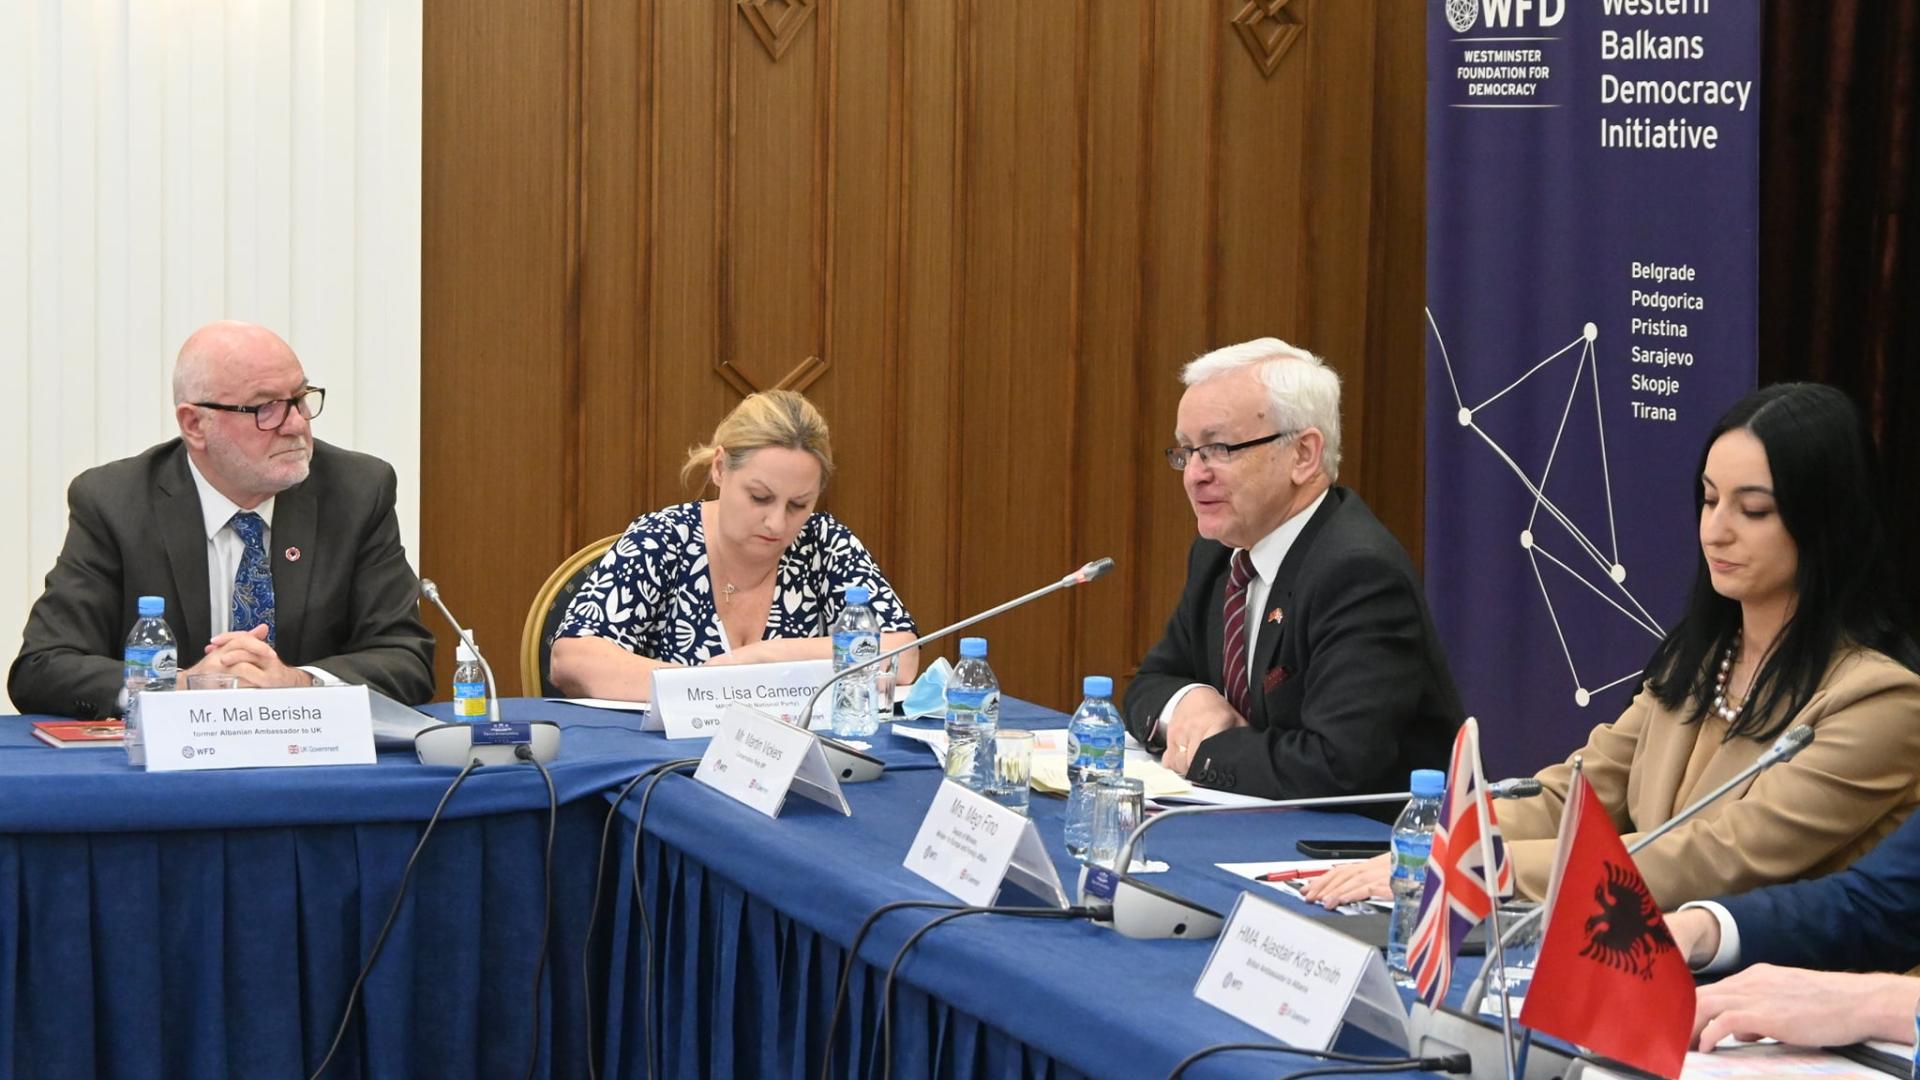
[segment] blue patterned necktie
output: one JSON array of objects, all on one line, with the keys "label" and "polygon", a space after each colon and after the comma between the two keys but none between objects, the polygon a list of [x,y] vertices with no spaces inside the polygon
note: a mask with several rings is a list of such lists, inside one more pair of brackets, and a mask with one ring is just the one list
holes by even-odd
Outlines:
[{"label": "blue patterned necktie", "polygon": [[266,643],[271,647],[275,640],[275,602],[271,569],[264,544],[265,524],[259,515],[250,511],[241,511],[230,518],[230,525],[246,546],[235,577],[232,595],[230,631],[245,632],[261,624],[267,627]]}]

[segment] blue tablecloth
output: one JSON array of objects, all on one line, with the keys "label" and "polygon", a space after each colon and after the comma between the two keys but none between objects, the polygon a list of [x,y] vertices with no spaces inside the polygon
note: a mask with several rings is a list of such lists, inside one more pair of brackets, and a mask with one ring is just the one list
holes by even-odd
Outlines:
[{"label": "blue tablecloth", "polygon": [[[0,1077],[302,1077],[324,1054],[355,976],[392,904],[408,854],[457,769],[420,766],[409,753],[384,753],[376,767],[317,767],[150,774],[131,769],[118,748],[53,750],[32,738],[28,717],[0,722]],[[653,763],[700,754],[706,740],[671,741],[639,730],[639,715],[520,698],[502,702],[505,717],[562,724],[563,748],[550,768],[562,807],[556,831],[552,941],[540,990],[538,1025],[533,1013],[548,793],[538,774],[526,765],[478,770],[455,795],[414,871],[407,901],[363,993],[362,1012],[328,1075],[388,1077],[520,1076],[538,1038],[541,1076],[584,1077],[587,1030],[581,962],[607,794]],[[883,732],[872,751],[901,773],[935,768],[923,745]],[[595,986],[604,984],[604,928],[592,963]],[[426,710],[445,720],[449,704]]]},{"label": "blue tablecloth", "polygon": [[[0,723],[0,1077],[302,1077],[321,1057],[397,888],[408,854],[455,772],[386,753],[378,765],[149,775],[128,768],[120,751],[44,749],[20,722]],[[698,755],[705,743],[639,732],[639,716],[534,700],[506,701],[510,719],[552,719],[564,727],[563,749],[551,768],[562,806],[556,831],[552,937],[535,1007],[547,790],[528,766],[478,770],[453,799],[424,854],[331,1077],[520,1077],[535,1053],[537,1076],[584,1077],[589,1018],[609,1076],[641,1076],[643,956],[627,862],[634,804],[627,803],[591,950],[586,941],[600,836],[611,793],[651,763]],[[887,729],[871,741],[890,771],[877,782],[847,787],[853,819],[796,799],[771,821],[681,776],[662,782],[646,823],[642,889],[657,945],[654,1005],[666,1076],[805,1075],[816,1069],[840,959],[858,923],[877,904],[906,897],[946,898],[899,865],[940,778],[931,753]],[[1102,927],[975,916],[929,934],[903,968],[895,1009],[897,1076],[1160,1076],[1187,1051],[1219,1041],[1263,1040],[1258,1033],[1190,998],[1209,943],[1129,941]],[[1289,857],[1296,836],[1380,836],[1384,827],[1361,818],[1298,814],[1173,821],[1150,837],[1151,854],[1176,863],[1162,884],[1225,909],[1244,884],[1212,867],[1215,861]],[[841,1066],[865,1055],[879,1015],[877,971],[927,913],[893,914],[869,937],[839,1041]],[[1061,802],[1036,797],[1034,816],[1070,889],[1073,864],[1060,845]],[[1194,1076],[1272,1075],[1275,1060],[1243,1057],[1210,1063]],[[1008,698],[1003,724],[1058,727],[1065,717]],[[1346,1037],[1341,1048],[1380,1052],[1371,1039]]]},{"label": "blue tablecloth", "polygon": [[[684,777],[665,778],[644,820],[643,898],[653,937],[652,1021],[663,1077],[817,1076],[840,963],[862,919],[884,902],[906,898],[951,899],[900,865],[941,778],[931,772],[893,772],[874,783],[848,786],[851,820],[807,802],[791,799],[778,820],[769,820]],[[1101,925],[969,916],[927,934],[903,966],[894,992],[895,1076],[1151,1077],[1164,1075],[1189,1052],[1216,1043],[1272,1040],[1190,996],[1213,943],[1130,940]],[[1217,862],[1294,858],[1298,838],[1379,838],[1386,826],[1350,815],[1290,812],[1174,820],[1148,834],[1149,854],[1174,864],[1156,883],[1225,911],[1248,883],[1216,868]],[[604,1038],[604,1076],[644,1077],[645,944],[624,865],[613,932],[607,1015],[617,1019]],[[936,913],[904,910],[885,917],[863,947],[836,1047],[836,1075],[864,1075],[880,1014],[879,993],[886,966],[908,935]],[[1270,1076],[1309,1064],[1301,1057],[1236,1054],[1210,1060],[1190,1072],[1193,1077]],[[1063,849],[1061,800],[1035,797],[1032,815],[1070,893],[1076,866]],[[1342,1035],[1339,1050],[1388,1054],[1386,1045],[1357,1032]],[[631,843],[634,806],[625,805],[623,854]]]}]

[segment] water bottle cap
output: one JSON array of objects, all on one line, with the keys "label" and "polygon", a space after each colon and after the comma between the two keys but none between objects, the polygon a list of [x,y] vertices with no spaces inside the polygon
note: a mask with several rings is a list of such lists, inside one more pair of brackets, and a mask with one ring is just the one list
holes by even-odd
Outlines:
[{"label": "water bottle cap", "polygon": [[458,663],[466,663],[477,662],[478,657],[474,650],[467,645],[465,641],[459,641],[456,646],[456,658]]},{"label": "water bottle cap", "polygon": [[1444,792],[1446,780],[1445,773],[1439,770],[1427,769],[1419,769],[1412,772],[1410,780],[1410,788],[1415,797],[1440,797]]},{"label": "water bottle cap", "polygon": [[960,643],[960,655],[964,658],[985,658],[988,653],[987,640],[983,637],[963,637]]},{"label": "water bottle cap", "polygon": [[140,596],[137,602],[137,609],[140,617],[159,617],[164,615],[165,607],[165,598],[160,596]]},{"label": "water bottle cap", "polygon": [[1102,675],[1090,675],[1083,678],[1083,695],[1089,697],[1111,697],[1113,688],[1111,677]]},{"label": "water bottle cap", "polygon": [[864,586],[850,586],[845,591],[845,602],[850,605],[865,604],[870,602],[872,595],[871,590]]}]

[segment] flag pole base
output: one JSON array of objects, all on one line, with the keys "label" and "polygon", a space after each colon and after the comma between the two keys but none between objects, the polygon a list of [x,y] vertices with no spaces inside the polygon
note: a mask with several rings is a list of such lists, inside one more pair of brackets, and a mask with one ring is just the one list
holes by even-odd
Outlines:
[{"label": "flag pole base", "polygon": [[[1434,1009],[1417,1000],[1411,1006],[1409,1026],[1413,1056],[1435,1056],[1465,1052],[1471,1059],[1471,1076],[1476,1080],[1506,1080],[1506,1057],[1503,1034],[1499,1025],[1446,1008]],[[1527,1056],[1524,1080],[1551,1080],[1566,1076],[1577,1058],[1535,1039]]]}]

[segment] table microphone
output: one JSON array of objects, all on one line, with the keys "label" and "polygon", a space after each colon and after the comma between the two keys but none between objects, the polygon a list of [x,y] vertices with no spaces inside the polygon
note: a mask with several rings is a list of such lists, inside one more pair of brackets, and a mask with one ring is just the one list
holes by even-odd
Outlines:
[{"label": "table microphone", "polygon": [[[1150,884],[1124,871],[1120,872],[1097,866],[1086,866],[1082,876],[1082,903],[1089,903],[1087,894],[1110,893],[1114,928],[1127,937],[1145,939],[1175,938],[1201,940],[1218,936],[1225,916],[1204,906]],[[1123,846],[1115,865],[1130,868],[1134,849],[1147,829],[1169,819],[1203,814],[1327,808],[1377,803],[1405,802],[1412,798],[1410,790],[1386,793],[1302,798],[1269,802],[1250,806],[1193,806],[1164,811],[1136,826]]]},{"label": "table microphone", "polygon": [[[517,744],[509,743],[472,745],[472,724],[463,721],[425,727],[415,735],[416,753],[422,764],[462,767],[470,760],[478,760],[482,765],[509,764],[521,759]],[[440,611],[478,661],[485,676],[490,725],[500,724],[499,699],[495,678],[489,663],[468,632],[454,617],[442,600],[437,585],[430,579],[420,577],[419,593]],[[559,726],[551,721],[533,721],[529,730],[532,760],[542,763],[551,762],[557,754],[560,738]]]},{"label": "table microphone", "polygon": [[[1056,581],[1017,598],[922,636],[833,674],[807,699],[795,725],[808,730],[818,700],[838,681],[856,673],[872,668],[922,644],[936,640],[1060,590],[1091,582],[1110,573],[1114,567],[1114,560],[1109,557],[1091,561]],[[820,734],[818,739],[826,752],[830,766],[842,782],[856,782],[875,779],[884,769],[884,763],[844,743]]]},{"label": "table microphone", "polygon": [[1488,798],[1497,800],[1535,797],[1543,793],[1544,787],[1540,780],[1530,777],[1520,777],[1498,781],[1487,786]]}]

